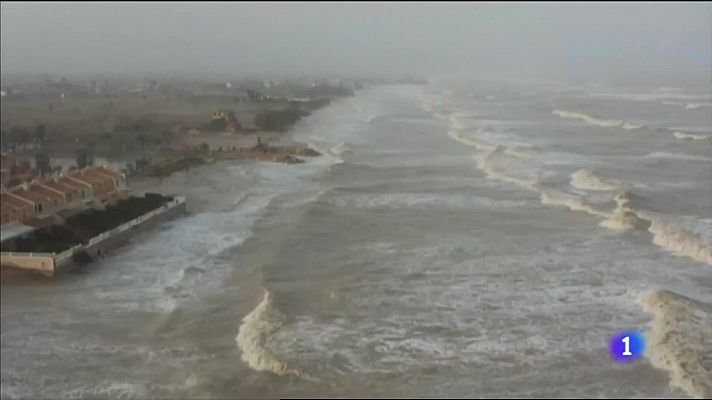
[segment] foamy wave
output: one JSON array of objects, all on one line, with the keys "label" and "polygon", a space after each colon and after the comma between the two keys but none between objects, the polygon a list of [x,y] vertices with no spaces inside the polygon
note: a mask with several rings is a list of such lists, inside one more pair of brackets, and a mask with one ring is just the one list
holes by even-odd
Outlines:
[{"label": "foamy wave", "polygon": [[638,217],[651,221],[648,230],[654,235],[653,242],[657,245],[673,252],[677,254],[687,256],[695,260],[712,265],[712,243],[706,243],[697,235],[693,232],[686,229],[677,227],[664,223],[654,216],[639,212]]},{"label": "foamy wave", "polygon": [[[498,166],[495,161],[496,156],[504,151],[503,146],[497,146],[478,161],[478,167],[484,174],[486,178],[511,183],[539,193],[541,204],[548,205],[563,206],[573,211],[581,211],[605,219],[599,225],[613,230],[640,229],[646,229],[653,234],[653,243],[674,253],[685,256],[712,265],[712,243],[705,243],[695,233],[685,229],[666,224],[654,216],[639,210],[638,206],[645,207],[643,199],[639,196],[628,192],[623,192],[615,197],[618,206],[613,212],[605,211],[585,202],[581,196],[574,195],[556,190],[544,188],[541,182],[536,179],[513,175]],[[586,190],[613,190],[621,187],[617,182],[605,182],[588,171],[583,169],[572,174],[571,179],[572,186]]]},{"label": "foamy wave", "polygon": [[626,122],[623,123],[622,128],[628,130],[634,130],[643,128],[643,125],[634,124],[626,121]]},{"label": "foamy wave", "polygon": [[712,242],[707,243],[692,231],[665,223],[650,212],[636,210],[638,206],[643,205],[644,201],[641,197],[629,192],[623,192],[615,197],[618,206],[615,211],[600,223],[601,226],[617,230],[624,230],[634,228],[647,230],[653,234],[653,243],[676,254],[688,257],[695,260],[712,265]]},{"label": "foamy wave", "polygon": [[582,211],[592,215],[608,218],[609,214],[592,206],[592,205],[584,203],[582,198],[579,196],[573,195],[555,190],[547,189],[542,189],[540,197],[542,204],[547,205],[555,205],[564,206],[573,211]]},{"label": "foamy wave", "polygon": [[263,298],[256,308],[245,317],[236,337],[236,342],[242,353],[242,360],[248,364],[251,368],[257,371],[270,372],[280,375],[290,374],[306,379],[315,380],[302,371],[290,367],[285,363],[277,359],[268,346],[270,336],[283,326],[285,316],[273,306],[273,296],[269,291],[265,291]]},{"label": "foamy wave", "polygon": [[516,176],[511,174],[497,166],[494,159],[502,150],[501,145],[488,154],[479,161],[479,168],[487,178],[512,183],[530,190],[540,193],[540,199],[543,205],[555,205],[564,206],[573,211],[582,211],[594,215],[609,218],[609,214],[590,205],[583,202],[581,197],[558,191],[544,188],[539,180],[530,178]]},{"label": "foamy wave", "polygon": [[455,113],[450,116],[449,120],[450,124],[451,127],[457,130],[462,130],[468,128],[469,126],[463,122],[463,118],[464,114],[459,113]]},{"label": "foamy wave", "polygon": [[480,140],[471,137],[465,136],[458,130],[450,130],[448,133],[450,137],[463,144],[474,147],[478,150],[483,151],[493,150],[496,146]]},{"label": "foamy wave", "polygon": [[616,230],[640,229],[647,230],[650,225],[649,221],[641,219],[632,209],[633,201],[638,199],[639,197],[629,192],[624,191],[615,196],[614,200],[616,201],[617,206],[613,213],[606,219],[598,225],[611,229]]},{"label": "foamy wave", "polygon": [[652,315],[654,319],[648,326],[646,334],[647,344],[646,355],[654,367],[669,371],[671,385],[678,387],[691,396],[699,398],[712,398],[712,333],[712,306],[697,302],[669,291],[650,291],[641,296],[640,302],[646,312]]},{"label": "foamy wave", "polygon": [[677,138],[683,140],[701,140],[712,139],[712,134],[697,134],[681,132],[674,132],[673,135]]},{"label": "foamy wave", "polygon": [[582,169],[575,172],[571,175],[571,185],[579,189],[593,191],[605,191],[619,189],[619,185],[615,183],[602,180],[590,171],[585,169]]},{"label": "foamy wave", "polygon": [[536,190],[539,184],[538,180],[530,178],[518,177],[507,172],[496,165],[494,158],[502,151],[502,147],[496,147],[495,149],[479,160],[478,167],[488,179],[498,180],[515,184],[531,190]]},{"label": "foamy wave", "polygon": [[704,107],[712,107],[712,103],[688,103],[685,108],[689,110],[692,110]]},{"label": "foamy wave", "polygon": [[639,218],[633,211],[620,208],[618,208],[606,219],[600,222],[600,226],[615,230],[627,230],[635,228],[642,229],[649,224]]},{"label": "foamy wave", "polygon": [[588,114],[558,110],[554,110],[552,113],[562,118],[569,119],[579,119],[593,125],[605,127],[619,127],[626,130],[635,130],[643,128],[643,125],[636,124],[623,120],[611,120],[595,117]]},{"label": "foamy wave", "polygon": [[619,230],[632,228],[645,229],[653,234],[653,243],[676,254],[686,256],[698,261],[712,265],[712,243],[707,243],[692,231],[667,224],[651,213],[644,211],[635,211],[644,205],[644,198],[629,192],[623,192],[615,197],[618,206],[611,216],[601,223],[601,226]]},{"label": "foamy wave", "polygon": [[621,120],[608,120],[594,117],[590,115],[582,113],[565,111],[559,110],[554,110],[553,114],[566,119],[580,119],[590,124],[605,127],[619,127],[623,125],[625,121]]},{"label": "foamy wave", "polygon": [[503,154],[518,158],[525,159],[531,159],[536,157],[536,154],[532,151],[528,149],[523,147],[514,146],[512,147],[508,147],[504,149]]},{"label": "foamy wave", "polygon": [[337,156],[342,156],[343,154],[350,153],[352,152],[351,148],[347,145],[342,142],[332,147],[330,150],[331,153]]}]

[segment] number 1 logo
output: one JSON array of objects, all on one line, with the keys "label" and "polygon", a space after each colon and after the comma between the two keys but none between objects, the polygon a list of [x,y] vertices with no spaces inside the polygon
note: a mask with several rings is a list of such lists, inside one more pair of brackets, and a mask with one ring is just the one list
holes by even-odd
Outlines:
[{"label": "number 1 logo", "polygon": [[632,356],[632,354],[630,351],[630,338],[631,337],[627,336],[620,340],[624,343],[625,347],[625,348],[622,354],[624,356]]},{"label": "number 1 logo", "polygon": [[627,362],[634,361],[644,356],[645,342],[643,334],[637,331],[624,331],[616,334],[609,339],[609,353],[612,359],[617,362]]}]

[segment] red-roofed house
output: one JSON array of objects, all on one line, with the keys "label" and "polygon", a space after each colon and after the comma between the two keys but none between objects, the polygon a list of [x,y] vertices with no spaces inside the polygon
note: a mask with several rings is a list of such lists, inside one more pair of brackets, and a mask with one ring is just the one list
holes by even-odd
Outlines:
[{"label": "red-roofed house", "polygon": [[4,191],[0,193],[2,212],[2,218],[3,224],[9,222],[16,221],[20,221],[27,218],[31,218],[35,213],[35,204],[31,201],[7,191]]}]

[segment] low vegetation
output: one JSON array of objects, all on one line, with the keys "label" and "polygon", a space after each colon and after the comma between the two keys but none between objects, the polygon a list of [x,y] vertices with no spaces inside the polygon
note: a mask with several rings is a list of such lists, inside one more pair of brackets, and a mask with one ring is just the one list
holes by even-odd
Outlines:
[{"label": "low vegetation", "polygon": [[165,177],[175,172],[189,169],[190,167],[200,165],[206,163],[203,157],[196,155],[190,155],[181,158],[165,160],[165,161],[153,165],[148,175],[155,177]]}]

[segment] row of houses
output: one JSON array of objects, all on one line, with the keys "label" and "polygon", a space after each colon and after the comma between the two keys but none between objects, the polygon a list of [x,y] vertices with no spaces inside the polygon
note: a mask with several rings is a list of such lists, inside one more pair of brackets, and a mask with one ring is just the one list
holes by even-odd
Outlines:
[{"label": "row of houses", "polygon": [[47,180],[37,180],[26,182],[9,189],[3,189],[0,193],[1,225],[16,222],[25,223],[34,219],[44,217],[65,209],[85,206],[95,200],[106,202],[126,186],[126,180],[124,175],[114,170],[101,166],[80,169],[64,176]]}]

